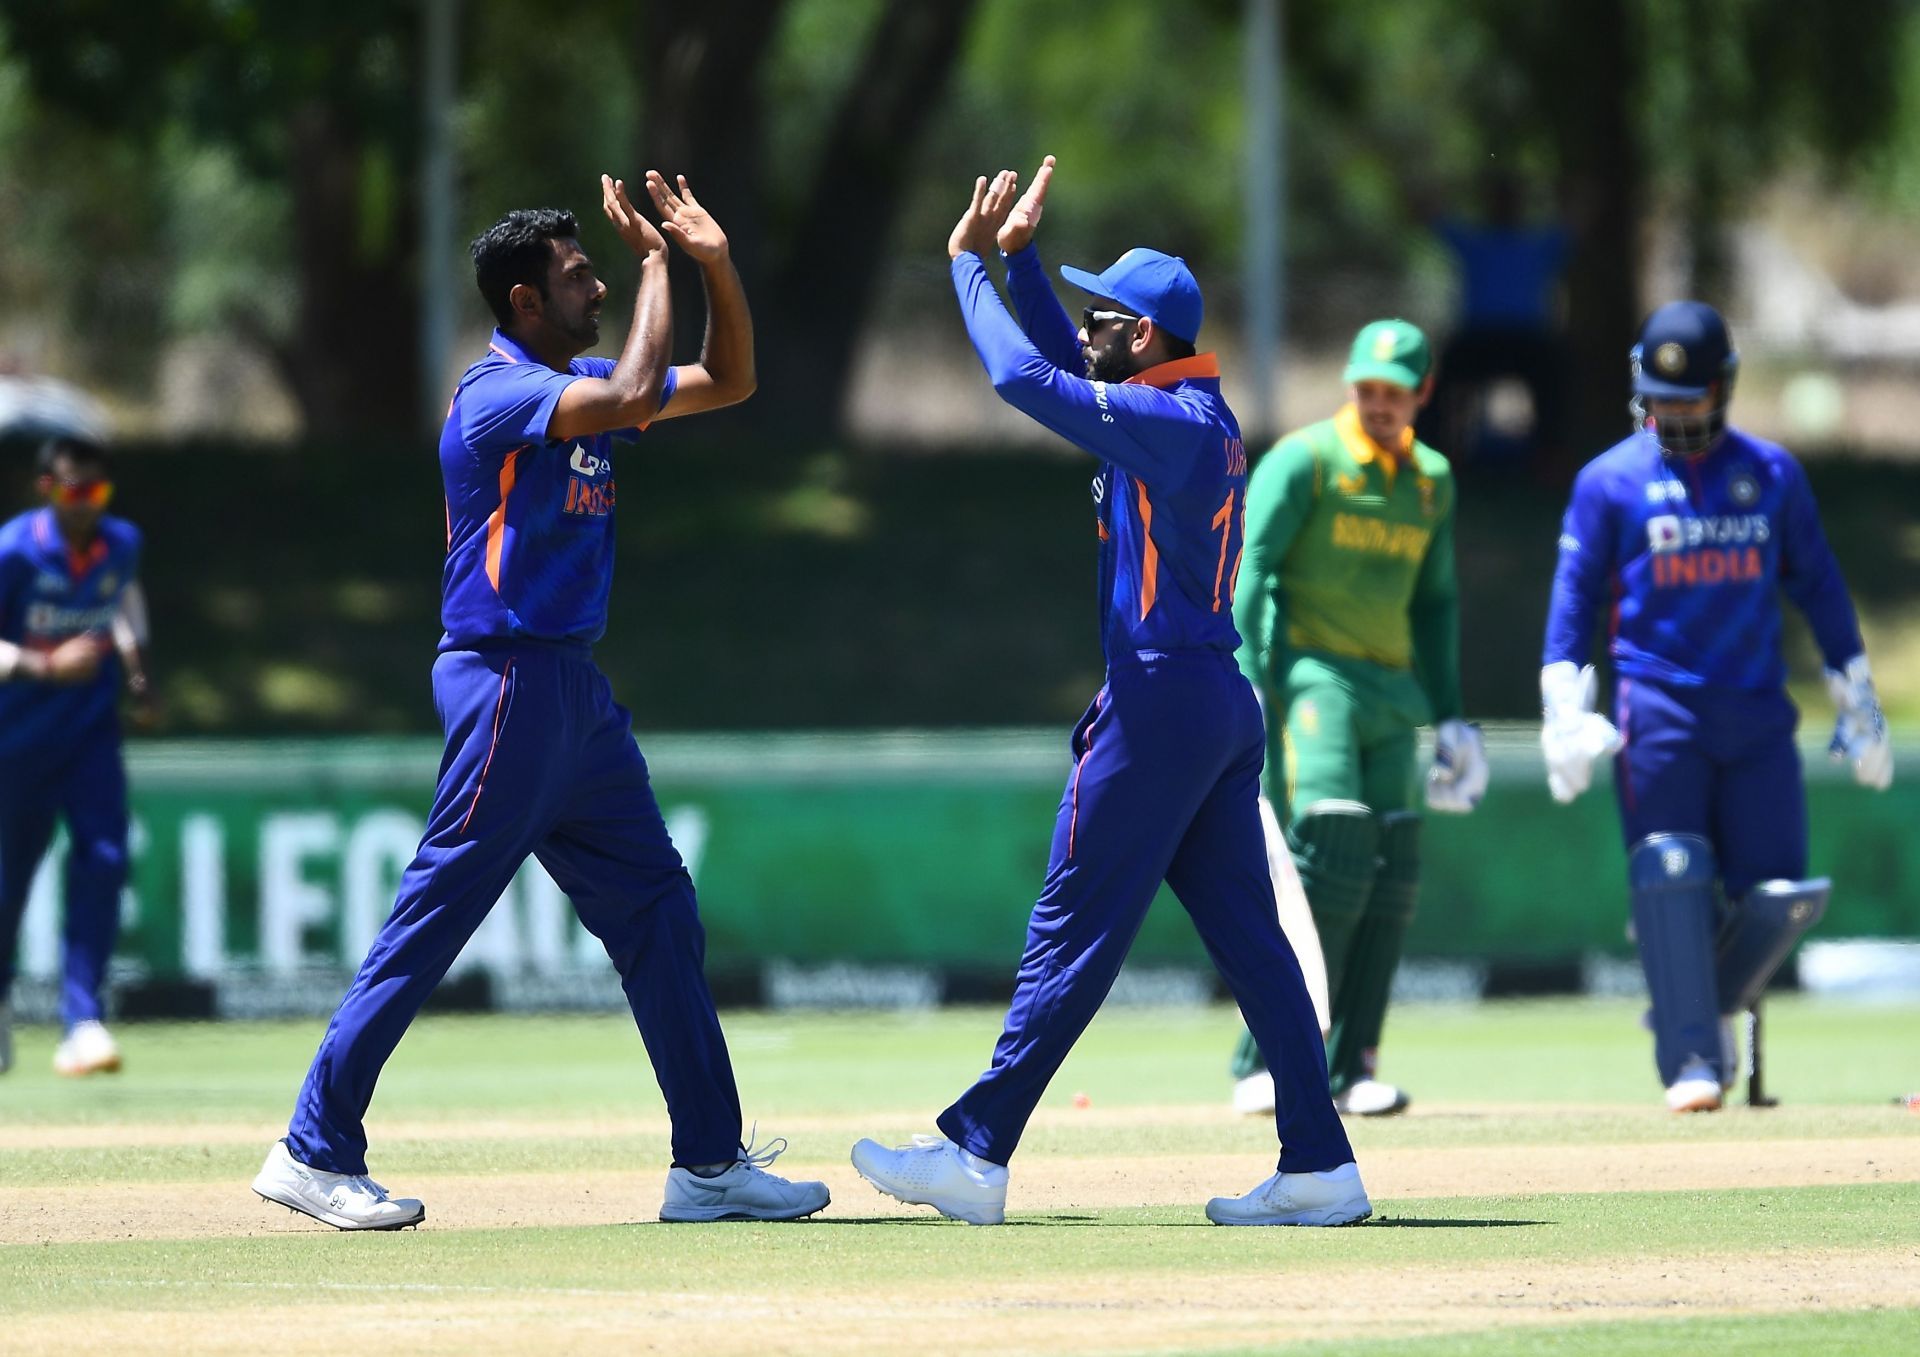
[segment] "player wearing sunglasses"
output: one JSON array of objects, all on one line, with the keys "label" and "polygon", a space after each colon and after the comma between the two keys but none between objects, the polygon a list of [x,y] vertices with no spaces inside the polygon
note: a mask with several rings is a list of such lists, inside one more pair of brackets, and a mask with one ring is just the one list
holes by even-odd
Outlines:
[{"label": "player wearing sunglasses", "polygon": [[103,1024],[102,988],[119,923],[119,898],[128,868],[128,810],[120,740],[119,691],[123,682],[135,697],[137,717],[150,721],[152,712],[141,654],[146,642],[146,606],[137,578],[142,536],[132,524],[105,512],[114,492],[107,452],[92,440],[60,436],[40,449],[38,488],[44,504],[0,525],[0,1072],[12,1065],[9,994],[15,970],[17,940],[31,882],[61,819],[68,829],[60,1011],[64,1032],[53,1062],[57,1073],[76,1076],[119,1070],[122,1056]]}]

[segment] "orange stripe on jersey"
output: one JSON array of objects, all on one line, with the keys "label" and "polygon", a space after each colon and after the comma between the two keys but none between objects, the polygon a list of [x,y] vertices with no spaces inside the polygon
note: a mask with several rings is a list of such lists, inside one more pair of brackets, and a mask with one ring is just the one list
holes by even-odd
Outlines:
[{"label": "orange stripe on jersey", "polygon": [[1104,687],[1095,697],[1095,723],[1089,723],[1084,739],[1084,746],[1081,756],[1075,763],[1071,791],[1071,806],[1067,858],[1073,858],[1077,831],[1078,789],[1084,764],[1091,751],[1093,740],[1092,724],[1096,723],[1104,703],[1106,692]]},{"label": "orange stripe on jersey", "polygon": [[485,568],[488,579],[498,595],[500,590],[502,557],[508,500],[516,480],[518,455],[531,445],[524,445],[507,454],[500,471],[499,482],[500,503],[488,519],[485,558]]},{"label": "orange stripe on jersey", "polygon": [[1165,388],[1184,380],[1215,378],[1221,376],[1216,353],[1205,353],[1155,365],[1127,379],[1125,384],[1137,384]]},{"label": "orange stripe on jersey", "polygon": [[1136,481],[1137,498],[1144,544],[1142,552],[1142,577],[1140,591],[1141,606],[1140,619],[1144,621],[1153,608],[1157,598],[1158,550],[1150,534],[1152,508],[1144,483]]},{"label": "orange stripe on jersey", "polygon": [[497,699],[490,746],[468,811],[461,824],[459,832],[464,833],[473,818],[490,769],[492,757],[497,750],[501,723],[513,661],[509,658],[502,672],[500,689]]}]

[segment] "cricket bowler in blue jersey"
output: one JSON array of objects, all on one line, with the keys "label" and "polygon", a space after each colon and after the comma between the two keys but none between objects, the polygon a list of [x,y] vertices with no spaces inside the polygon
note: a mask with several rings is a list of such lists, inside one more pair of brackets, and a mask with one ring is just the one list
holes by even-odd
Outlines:
[{"label": "cricket bowler in blue jersey", "polygon": [[[421,1222],[420,1201],[393,1198],[367,1175],[364,1119],[379,1072],[416,1013],[530,853],[550,872],[614,962],[670,1112],[673,1155],[662,1220],[795,1219],[829,1203],[824,1184],[789,1182],[763,1171],[783,1147],[742,1147],[741,1110],[725,1041],[703,973],[704,936],[689,875],[667,833],[626,709],[615,702],[590,650],[605,628],[612,571],[615,440],[632,441],[648,423],[737,403],[754,390],[751,319],[724,235],[681,179],[676,191],[651,172],[646,185],[663,221],[658,231],[633,207],[621,182],[602,177],[603,211],[641,262],[632,326],[618,362],[576,356],[596,343],[604,287],[579,245],[573,216],[552,210],[511,212],[473,243],[478,286],[500,322],[486,355],[465,373],[451,402],[440,446],[449,527],[441,643],[432,682],[447,741],[427,830],[388,918],[327,1030],[297,1100],[287,1137],[273,1146],[253,1190],[340,1229],[393,1229]],[[702,363],[672,368],[665,231],[702,267],[710,315]]]},{"label": "cricket bowler in blue jersey", "polygon": [[[1663,305],[1648,318],[1630,355],[1636,431],[1580,472],[1563,524],[1543,656],[1543,748],[1552,794],[1565,803],[1589,786],[1594,759],[1615,752],[1615,786],[1629,866],[1634,933],[1649,990],[1657,1069],[1673,1111],[1716,1110],[1738,1073],[1731,1018],[1750,1009],[1800,937],[1821,918],[1831,889],[1827,879],[1808,880],[1806,809],[1794,735],[1799,713],[1786,695],[1779,596],[1784,592],[1807,617],[1840,715],[1830,751],[1851,763],[1858,782],[1883,790],[1892,780],[1891,748],[1846,586],[1828,545],[1804,470],[1786,450],[1726,423],[1738,360],[1722,317],[1702,302]],[[1595,712],[1588,642],[1604,614],[1616,684],[1613,722]]]},{"label": "cricket bowler in blue jersey", "polygon": [[[864,1139],[853,1148],[854,1167],[882,1192],[977,1225],[1003,1222],[1009,1161],[1047,1085],[1109,991],[1161,881],[1169,883],[1189,912],[1275,1074],[1279,1169],[1243,1197],[1210,1200],[1206,1215],[1222,1225],[1344,1225],[1372,1212],[1331,1095],[1319,1027],[1299,965],[1279,927],[1257,801],[1266,740],[1258,701],[1236,664],[1232,601],[1242,545],[1247,462],[1238,424],[1222,398],[1215,356],[1195,353],[1203,298],[1184,261],[1151,249],[1131,249],[1100,275],[1065,267],[1063,277],[1093,296],[1078,331],[1053,292],[1032,242],[1054,166],[1049,157],[1022,198],[1011,170],[981,181],[949,242],[952,276],[971,339],[1001,398],[1101,461],[1093,484],[1106,681],[1072,734],[1073,765],[1059,806],[1045,886],[1035,907],[1006,1025],[987,1072],[937,1119],[940,1133],[895,1150]],[[1004,254],[1018,323],[996,293],[984,261],[997,244]]]},{"label": "cricket bowler in blue jersey", "polygon": [[146,608],[138,577],[143,538],[134,524],[105,512],[114,492],[107,452],[84,437],[50,439],[40,450],[38,487],[46,504],[0,525],[0,1073],[12,1065],[10,990],[15,975],[17,940],[32,881],[60,819],[68,829],[60,1013],[65,1032],[53,1058],[56,1072],[73,1077],[120,1070],[122,1054],[103,1022],[102,988],[119,929],[120,897],[129,865],[127,786],[121,752],[120,691],[124,683],[143,718],[152,715],[140,652],[146,643]]}]

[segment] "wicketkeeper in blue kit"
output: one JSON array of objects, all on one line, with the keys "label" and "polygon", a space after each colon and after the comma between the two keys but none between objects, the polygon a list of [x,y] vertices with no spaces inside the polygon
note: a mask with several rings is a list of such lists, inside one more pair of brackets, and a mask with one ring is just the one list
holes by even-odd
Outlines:
[{"label": "wicketkeeper in blue kit", "polygon": [[[1543,748],[1552,795],[1566,803],[1588,787],[1595,758],[1616,752],[1615,784],[1629,865],[1634,932],[1651,999],[1656,1062],[1670,1108],[1678,1112],[1715,1110],[1738,1073],[1731,1019],[1750,1008],[1799,938],[1823,916],[1829,881],[1806,879],[1808,848],[1805,801],[1794,734],[1799,714],[1785,693],[1779,594],[1792,598],[1810,623],[1840,716],[1830,752],[1850,762],[1859,783],[1884,790],[1892,776],[1891,748],[1846,586],[1824,536],[1805,472],[1787,451],[1726,423],[1739,360],[1720,314],[1701,302],[1663,305],[1646,320],[1630,356],[1636,431],[1581,471],[1563,524],[1543,658]],[[1609,652],[1617,680],[1613,723],[1596,713],[1588,643],[1603,610],[1609,609]]]},{"label": "wicketkeeper in blue kit", "polygon": [[[1054,294],[1031,242],[1054,166],[1049,157],[1023,199],[1011,170],[980,181],[949,242],[952,275],[970,336],[1002,399],[1101,460],[1094,486],[1106,682],[1072,734],[1074,762],[1058,811],[1045,886],[1034,909],[1013,1000],[990,1069],[937,1119],[940,1133],[895,1150],[864,1139],[853,1148],[853,1166],[884,1193],[978,1225],[1003,1221],[1008,1163],[1047,1084],[1109,991],[1162,879],[1180,896],[1275,1075],[1279,1169],[1245,1196],[1210,1200],[1207,1217],[1225,1225],[1345,1225],[1372,1211],[1332,1098],[1318,1023],[1298,964],[1279,927],[1257,804],[1266,734],[1254,693],[1236,665],[1232,599],[1242,544],[1247,462],[1237,421],[1221,397],[1216,359],[1193,348],[1202,321],[1202,295],[1184,261],[1150,249],[1132,249],[1099,275],[1066,267],[1062,276],[1093,296],[1078,331]],[[1005,253],[1017,324],[993,288],[984,259],[997,245]]]},{"label": "wicketkeeper in blue kit", "polygon": [[[613,568],[614,440],[632,441],[649,422],[738,403],[755,388],[750,314],[722,232],[681,179],[676,191],[651,172],[646,186],[663,219],[658,231],[629,202],[623,183],[602,177],[603,211],[642,263],[631,329],[618,362],[576,356],[596,344],[604,287],[579,245],[573,216],[552,210],[511,212],[473,243],[478,286],[499,321],[488,354],[466,372],[451,403],[440,446],[449,525],[441,643],[432,683],[447,740],[428,828],[388,918],[328,1028],[298,1098],[287,1136],[275,1144],[253,1186],[258,1194],[342,1229],[397,1229],[425,1218],[421,1201],[393,1198],[367,1175],[364,1119],[380,1070],[417,1012],[530,852],[550,873],[613,959],[661,1087],[674,1129],[662,1220],[794,1219],[828,1205],[823,1183],[791,1183],[763,1171],[784,1143],[760,1151],[740,1144],[741,1112],[726,1044],[703,973],[704,936],[689,875],[669,838],[625,709],[616,703],[590,652],[605,627]],[[702,267],[710,318],[701,363],[672,368],[665,231]]]}]

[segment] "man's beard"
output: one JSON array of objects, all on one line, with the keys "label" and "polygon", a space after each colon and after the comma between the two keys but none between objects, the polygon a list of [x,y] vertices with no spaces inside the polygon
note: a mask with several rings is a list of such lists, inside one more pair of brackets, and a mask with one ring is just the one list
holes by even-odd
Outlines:
[{"label": "man's beard", "polygon": [[1126,349],[1096,350],[1092,351],[1086,362],[1087,371],[1089,379],[1111,383],[1123,383],[1136,374],[1139,369],[1134,362],[1132,352]]},{"label": "man's beard", "polygon": [[583,314],[564,327],[563,331],[571,341],[577,344],[584,350],[597,344],[599,339],[597,317]]}]

